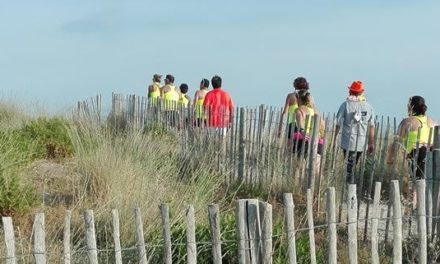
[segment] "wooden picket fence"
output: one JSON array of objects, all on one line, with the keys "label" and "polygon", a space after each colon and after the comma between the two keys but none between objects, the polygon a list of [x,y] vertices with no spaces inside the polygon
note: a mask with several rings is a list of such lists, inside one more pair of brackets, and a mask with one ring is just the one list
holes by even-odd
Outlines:
[{"label": "wooden picket fence", "polygon": [[[391,222],[392,230],[388,231],[392,237],[392,263],[402,263],[403,259],[402,241],[414,236],[417,242],[417,263],[434,263],[437,259],[428,259],[428,243],[437,240],[427,229],[428,221],[439,218],[426,215],[426,184],[424,180],[418,180],[416,184],[417,194],[417,214],[413,216],[404,214],[398,180],[393,180],[390,187],[389,205],[392,209],[390,217],[382,217],[380,211],[381,183],[376,181],[372,209],[365,219],[360,219],[357,208],[359,203],[355,184],[349,184],[345,202],[340,204],[347,217],[342,221],[337,221],[337,205],[335,187],[326,188],[325,225],[315,225],[313,210],[314,202],[311,189],[307,189],[307,224],[303,226],[295,226],[295,218],[302,217],[294,214],[295,204],[291,193],[285,193],[283,197],[284,225],[285,247],[278,247],[278,250],[284,249],[287,263],[298,263],[296,240],[298,233],[307,231],[309,239],[309,251],[311,263],[316,263],[316,249],[325,245],[315,243],[315,233],[322,229],[326,229],[326,258],[329,263],[338,263],[338,233],[343,232],[347,234],[347,258],[349,263],[358,263],[358,251],[361,242],[369,247],[369,256],[368,263],[380,263],[379,243],[385,243],[378,232],[382,221]],[[188,207],[186,213],[186,263],[193,264],[198,262],[197,244],[210,243],[213,264],[221,264],[223,259],[222,246],[228,243],[236,243],[238,264],[253,263],[251,264],[272,263],[275,249],[273,245],[274,233],[273,235],[272,205],[255,199],[243,199],[236,202],[235,217],[236,241],[227,241],[222,238],[220,230],[220,211],[217,203],[207,207],[210,235],[210,241],[196,241],[196,220],[193,206]],[[63,251],[58,262],[67,264],[74,263],[99,263],[98,254],[104,251],[113,255],[114,263],[127,263],[128,259],[123,259],[123,251],[136,249],[137,255],[136,263],[149,263],[150,259],[147,248],[150,246],[144,235],[142,212],[136,207],[133,212],[135,225],[136,245],[132,248],[121,248],[120,234],[120,223],[118,210],[114,209],[111,213],[112,222],[113,248],[99,248],[98,232],[100,227],[94,221],[94,212],[86,209],[83,214],[84,226],[83,233],[86,243],[84,250],[88,258],[79,258],[77,252],[72,250],[71,224],[72,211],[66,211],[64,218],[64,226],[62,239]],[[36,264],[48,263],[48,254],[54,253],[46,250],[45,219],[44,213],[37,213],[34,217],[32,239],[33,243],[32,254]],[[13,226],[13,219],[9,217],[2,217],[5,248],[5,252],[0,257],[3,263],[12,264],[18,263],[23,256],[16,253],[15,239],[18,228]],[[162,224],[162,249],[163,263],[173,263],[173,249],[176,245],[171,238],[170,210],[167,204],[161,204],[160,209],[160,216]],[[405,233],[403,227],[411,217],[417,224],[417,232],[412,234]],[[367,229],[360,228],[367,220],[371,226]]]},{"label": "wooden picket fence", "polygon": [[[347,159],[343,160],[341,150],[337,145],[338,135],[335,135],[336,115],[331,113],[320,113],[307,121],[313,124],[310,146],[302,157],[293,152],[287,136],[288,132],[288,124],[286,118],[282,119],[282,109],[263,105],[256,107],[237,107],[233,109],[231,126],[225,135],[208,133],[203,123],[199,127],[195,122],[195,109],[191,106],[187,108],[175,107],[176,115],[170,116],[161,101],[151,104],[146,97],[135,95],[125,95],[113,93],[109,112],[106,119],[101,117],[105,115],[102,109],[101,96],[99,95],[79,103],[76,113],[80,116],[95,120],[100,120],[113,129],[142,131],[150,129],[164,129],[177,136],[182,147],[182,155],[193,158],[200,156],[210,157],[212,163],[217,166],[217,171],[224,175],[226,184],[244,184],[263,189],[268,186],[283,189],[287,192],[295,191],[304,192],[309,187],[318,204],[317,213],[323,208],[320,204],[324,199],[324,189],[333,186],[337,187],[338,197],[343,197],[345,188],[341,188],[345,183],[345,166]],[[386,163],[387,151],[397,130],[397,121],[395,117],[383,116],[375,116],[375,141],[376,151],[371,155],[363,155],[356,169],[353,183],[357,185],[358,196],[371,201],[373,197],[374,182],[378,181],[390,184],[390,180],[399,180],[401,193],[406,193],[404,184],[405,180],[411,172],[404,157],[406,152],[405,146],[401,146],[394,164],[390,167]],[[425,177],[430,186],[429,191],[434,190],[438,176],[436,146],[431,152],[428,148]],[[325,129],[322,133],[324,143],[322,155],[318,158],[316,151],[319,126],[315,125],[321,117],[325,122]],[[440,132],[432,130],[435,139],[440,145]],[[438,195],[433,193],[429,202],[435,204]],[[417,144],[416,154],[420,145]],[[319,162],[319,166],[313,165]]]},{"label": "wooden picket fence", "polygon": [[[308,121],[313,124],[321,118],[325,120],[326,128],[323,133],[324,145],[324,153],[321,157],[321,164],[318,169],[310,165],[316,161],[316,149],[319,126],[313,126],[311,146],[305,155],[305,159],[298,158],[289,147],[288,132],[288,124],[285,117],[282,121],[282,112],[280,108],[262,105],[258,107],[236,107],[233,111],[231,124],[226,135],[207,133],[203,122],[200,127],[195,124],[196,117],[194,107],[182,108],[176,107],[176,114],[170,115],[161,102],[152,105],[146,97],[134,95],[126,95],[112,93],[111,106],[106,118],[102,118],[101,96],[97,96],[82,102],[78,103],[77,113],[81,116],[85,116],[94,120],[101,120],[110,127],[116,130],[135,130],[139,131],[162,128],[175,134],[180,140],[183,152],[188,153],[202,153],[215,157],[219,172],[230,175],[225,179],[228,183],[241,182],[259,187],[274,184],[293,186],[302,184],[318,193],[326,187],[338,185],[337,178],[341,174],[339,158],[341,154],[340,149],[335,147],[335,131],[336,119],[335,114],[321,113]],[[407,165],[403,159],[399,159],[398,169],[393,170],[387,167],[385,162],[386,150],[390,142],[389,137],[395,133],[397,128],[397,119],[383,116],[376,118],[376,140],[377,151],[369,160],[365,154],[358,169],[356,181],[360,193],[371,193],[375,174],[388,180],[393,179],[402,179],[407,173]],[[365,171],[365,164],[369,162],[373,170]],[[218,138],[222,143],[218,144]],[[219,156],[219,147],[221,151]]]},{"label": "wooden picket fence", "polygon": [[[313,218],[325,214],[327,218],[328,234],[328,257],[330,263],[336,263],[336,248],[332,241],[337,241],[336,231],[342,227],[347,228],[350,263],[357,263],[357,237],[363,236],[362,241],[371,240],[371,263],[379,263],[379,244],[396,243],[393,247],[393,255],[394,263],[401,263],[402,255],[402,238],[410,238],[416,235],[420,252],[427,252],[425,241],[436,242],[440,228],[440,167],[440,127],[434,129],[434,149],[427,152],[426,169],[426,187],[419,187],[423,183],[412,181],[408,186],[420,188],[417,194],[417,210],[414,210],[411,195],[412,190],[405,190],[404,180],[409,174],[407,161],[403,158],[404,146],[399,153],[396,162],[393,166],[386,165],[386,155],[392,136],[397,131],[397,118],[377,116],[375,126],[375,139],[376,151],[370,156],[364,155],[356,168],[354,181],[346,188],[344,167],[347,160],[342,161],[340,150],[336,145],[335,125],[336,121],[335,114],[321,114],[309,119],[312,124],[316,124],[321,116],[325,120],[324,143],[324,152],[320,157],[320,166],[314,167],[318,157],[316,153],[318,126],[313,125],[311,145],[303,158],[293,152],[287,138],[288,124],[282,117],[281,109],[262,105],[258,107],[236,107],[233,112],[231,125],[226,135],[219,133],[210,133],[203,123],[199,126],[195,123],[194,108],[175,108],[175,113],[171,116],[160,102],[153,105],[144,96],[113,94],[110,109],[107,114],[102,110],[101,95],[78,104],[75,114],[80,117],[97,121],[116,131],[133,130],[131,131],[163,130],[175,136],[181,146],[183,156],[191,157],[190,162],[201,156],[209,157],[219,173],[225,176],[225,183],[246,185],[258,188],[273,188],[287,192],[307,194],[307,213],[304,217],[308,219],[308,226],[297,229],[292,226],[294,215],[286,215],[290,220],[285,221],[288,240],[288,252],[290,263],[295,263],[295,233],[299,230],[309,231],[311,261],[316,260],[313,239],[316,228],[323,228],[314,226]],[[381,184],[391,187],[382,199],[389,202],[383,208],[379,205]],[[268,262],[252,262],[251,255],[257,253],[245,253],[239,251],[237,256],[241,260],[243,253],[246,257],[241,263],[270,263]],[[217,253],[212,252],[214,260],[223,242],[210,241]],[[247,244],[250,240],[244,239],[243,249],[253,248]],[[419,253],[419,263],[423,263],[424,253]],[[290,207],[285,198],[284,205],[286,210]],[[264,259],[263,253],[259,252],[260,259]],[[385,215],[379,215],[379,211],[385,211]],[[237,226],[243,221],[237,218]],[[260,249],[263,242],[258,240]],[[405,203],[401,204],[401,199],[405,199]],[[348,217],[344,221],[344,212]],[[188,247],[188,256],[192,255]],[[264,229],[259,225],[259,232]],[[386,225],[380,228],[382,222]],[[141,244],[139,251],[144,248]]]},{"label": "wooden picket fence", "polygon": [[[76,113],[80,116],[95,120],[99,120],[116,131],[130,130],[141,131],[147,130],[164,129],[175,135],[179,139],[183,155],[188,157],[209,156],[221,174],[227,176],[224,181],[228,184],[241,183],[260,188],[267,186],[287,186],[291,189],[304,191],[308,188],[312,189],[314,196],[321,196],[327,187],[338,186],[343,182],[340,175],[344,174],[345,160],[341,159],[342,152],[337,145],[337,135],[335,135],[336,115],[329,113],[321,113],[307,121],[313,123],[313,130],[309,136],[313,139],[303,158],[292,151],[291,142],[288,138],[288,122],[282,118],[282,112],[280,108],[262,105],[258,107],[236,107],[233,111],[231,124],[226,135],[209,133],[203,123],[199,127],[195,122],[195,109],[191,106],[187,108],[176,107],[172,116],[160,101],[152,105],[145,96],[113,94],[110,108],[106,119],[101,106],[101,95],[79,103]],[[403,180],[409,174],[407,161],[403,157],[404,147],[401,148],[396,163],[392,166],[386,165],[386,152],[397,129],[397,119],[391,117],[377,116],[375,126],[375,139],[376,151],[372,156],[363,155],[354,177],[359,195],[372,200],[373,184],[376,180],[388,182],[399,178],[401,190],[403,190]],[[325,122],[325,129],[322,133],[324,144],[324,153],[318,157],[316,151],[319,126],[315,125],[321,117]],[[302,147],[294,141],[295,149]],[[433,179],[427,174],[427,179]],[[317,162],[320,166],[314,166]]]}]

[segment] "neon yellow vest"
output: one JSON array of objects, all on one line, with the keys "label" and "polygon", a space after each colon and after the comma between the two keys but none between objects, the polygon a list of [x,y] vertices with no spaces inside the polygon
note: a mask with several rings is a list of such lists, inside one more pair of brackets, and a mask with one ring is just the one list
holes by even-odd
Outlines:
[{"label": "neon yellow vest", "polygon": [[188,107],[189,101],[185,95],[183,94],[182,94],[179,99],[178,104],[180,106],[185,108]]},{"label": "neon yellow vest", "polygon": [[149,92],[148,97],[151,101],[152,102],[157,103],[157,101],[160,96],[160,84],[158,82],[154,82],[153,84],[154,90],[153,92]]},{"label": "neon yellow vest", "polygon": [[294,122],[295,118],[295,112],[298,107],[298,104],[296,103],[292,105],[289,105],[288,110],[288,124],[292,124]]},{"label": "neon yellow vest", "polygon": [[195,110],[195,117],[201,119],[206,119],[206,114],[205,116],[203,107],[204,99],[204,98],[199,98],[196,103]]},{"label": "neon yellow vest", "polygon": [[[428,125],[428,120],[427,116],[414,116],[415,118],[419,120],[421,124],[420,131],[420,144],[427,144],[429,139],[429,135],[430,129]],[[418,135],[418,129],[413,131],[409,131],[407,139],[407,143],[406,147],[408,152],[411,152],[416,146]]]},{"label": "neon yellow vest", "polygon": [[[308,114],[308,123],[304,125],[308,127],[305,130],[306,134],[309,135],[310,135],[311,132],[313,127],[313,120],[315,113],[313,108],[309,107],[307,107]],[[305,123],[307,120],[304,120]],[[307,115],[306,118],[307,119]]]},{"label": "neon yellow vest", "polygon": [[179,95],[176,90],[176,87],[172,85],[167,85],[170,89],[171,90],[165,93],[164,94],[164,106],[166,110],[168,110],[175,109],[179,100]]}]

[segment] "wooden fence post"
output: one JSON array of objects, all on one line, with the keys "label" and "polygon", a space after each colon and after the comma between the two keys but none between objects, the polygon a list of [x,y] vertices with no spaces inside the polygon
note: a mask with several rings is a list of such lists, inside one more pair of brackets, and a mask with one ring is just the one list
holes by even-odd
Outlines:
[{"label": "wooden fence post", "polygon": [[144,238],[143,225],[141,213],[140,208],[135,208],[134,211],[135,220],[136,228],[136,242],[138,250],[139,258],[139,263],[143,264],[147,264],[147,260],[145,242]]},{"label": "wooden fence post", "polygon": [[196,264],[197,262],[197,247],[196,242],[195,227],[194,208],[191,204],[188,208],[186,213],[187,217],[187,227],[186,231],[187,237],[187,263],[190,264]]},{"label": "wooden fence post", "polygon": [[392,180],[392,191],[393,213],[393,263],[397,264],[398,263],[402,263],[402,216],[399,185],[399,180]]},{"label": "wooden fence post", "polygon": [[260,217],[261,223],[261,262],[259,263],[266,264],[272,264],[272,253],[273,255],[272,246],[272,236],[273,232],[272,227],[272,207],[269,203],[263,202],[259,202]]},{"label": "wooden fence post", "polygon": [[46,259],[45,240],[45,218],[43,213],[38,213],[35,215],[34,224],[34,255],[36,263],[37,264],[42,264],[46,263]]},{"label": "wooden fence post", "polygon": [[210,229],[211,233],[212,245],[213,263],[216,264],[220,264],[222,263],[221,242],[220,223],[219,214],[219,208],[218,204],[212,204],[208,206],[208,210]]},{"label": "wooden fence post", "polygon": [[260,247],[260,226],[259,209],[258,200],[254,199],[247,199],[247,225],[249,237],[250,259],[250,264],[256,264],[258,263]]},{"label": "wooden fence post", "polygon": [[379,181],[375,183],[375,187],[372,212],[373,214],[372,218],[371,231],[371,248],[372,264],[379,264],[379,257],[378,236],[378,232],[377,234],[379,220],[380,216],[380,201],[381,185],[381,181],[380,183]]},{"label": "wooden fence post", "polygon": [[432,228],[433,202],[432,197],[433,199],[432,192],[432,178],[433,180],[432,172],[433,168],[432,167],[432,162],[433,158],[432,156],[432,152],[427,152],[426,161],[426,184],[425,188],[426,198],[426,211],[427,229],[427,233],[428,239],[432,239]]},{"label": "wooden fence post", "polygon": [[245,179],[245,170],[246,150],[246,144],[245,140],[246,128],[246,113],[244,108],[240,108],[239,133],[238,157],[239,158],[238,167],[238,179],[239,183],[243,182]]},{"label": "wooden fence post", "polygon": [[90,264],[98,264],[98,254],[96,240],[95,232],[94,219],[93,211],[91,210],[87,210],[84,212],[85,230],[86,233],[87,251]]},{"label": "wooden fence post", "polygon": [[313,198],[312,191],[309,187],[309,189],[307,189],[307,214],[309,233],[309,240],[310,250],[311,264],[316,264],[316,251],[315,240],[314,231],[313,210]]},{"label": "wooden fence post", "polygon": [[427,264],[427,239],[426,220],[425,191],[425,180],[417,180],[417,205],[418,231],[419,241],[418,246],[419,264]]},{"label": "wooden fence post", "polygon": [[122,264],[122,256],[120,240],[120,228],[119,213],[117,209],[113,209],[112,212],[112,217],[113,235],[114,245],[115,263],[118,264]]},{"label": "wooden fence post", "polygon": [[330,186],[327,190],[327,205],[326,203],[327,211],[328,236],[328,243],[329,247],[328,254],[328,263],[332,264],[336,264],[337,262],[337,239],[336,216],[336,207],[335,188]]},{"label": "wooden fence post", "polygon": [[315,191],[315,181],[316,167],[315,165],[317,157],[317,148],[319,132],[320,122],[320,116],[316,113],[313,118],[314,119],[309,121],[314,123],[313,128],[311,139],[311,141],[309,145],[309,150],[310,154],[308,162],[308,182],[307,180],[308,186],[306,187],[312,189],[312,198],[313,198]]},{"label": "wooden fence post", "polygon": [[15,253],[15,238],[13,225],[12,218],[10,217],[2,217],[3,228],[4,230],[5,250],[6,250],[5,254],[6,260],[6,264],[16,264],[17,262],[16,256]]},{"label": "wooden fence post", "polygon": [[163,231],[164,247],[164,263],[167,264],[171,264],[172,262],[171,233],[170,229],[169,210],[169,206],[166,204],[161,204],[160,209],[161,214]]},{"label": "wooden fence post", "polygon": [[357,203],[356,188],[356,184],[348,184],[347,200],[347,204],[348,226],[348,241],[349,249],[348,247],[349,257],[349,264],[357,264],[358,261],[357,256],[357,218]]},{"label": "wooden fence post", "polygon": [[[433,216],[438,216],[440,213],[440,126],[435,126],[434,131],[434,144],[432,153],[433,157],[432,167],[433,183],[433,199],[432,197],[433,205]],[[440,220],[438,218],[434,220],[432,233],[434,237],[438,237],[440,226]]]},{"label": "wooden fence post", "polygon": [[249,263],[250,260],[247,248],[248,248],[249,243],[248,242],[248,234],[246,226],[246,201],[244,200],[238,200],[236,203],[236,230],[238,246],[238,263],[241,264],[245,264]]},{"label": "wooden fence post", "polygon": [[284,193],[283,195],[284,213],[284,222],[287,235],[288,244],[288,248],[289,264],[297,264],[296,253],[295,229],[294,224],[294,205],[293,198],[291,193]]},{"label": "wooden fence post", "polygon": [[64,220],[64,224],[63,241],[63,256],[64,264],[69,264],[71,263],[71,259],[70,240],[71,218],[71,210],[66,210],[66,212]]}]

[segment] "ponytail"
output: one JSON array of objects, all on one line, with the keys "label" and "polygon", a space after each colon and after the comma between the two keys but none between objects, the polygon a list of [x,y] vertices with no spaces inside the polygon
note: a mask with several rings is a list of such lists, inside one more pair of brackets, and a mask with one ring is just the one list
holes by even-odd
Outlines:
[{"label": "ponytail", "polygon": [[419,115],[425,115],[428,108],[423,97],[419,96],[413,96],[411,97],[410,98],[408,104],[410,112],[410,115],[416,116]]}]

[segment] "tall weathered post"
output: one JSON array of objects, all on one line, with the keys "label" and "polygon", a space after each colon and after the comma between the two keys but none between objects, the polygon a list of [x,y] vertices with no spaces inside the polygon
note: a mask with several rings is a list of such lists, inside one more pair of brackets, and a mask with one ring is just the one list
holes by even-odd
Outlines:
[{"label": "tall weathered post", "polygon": [[246,117],[246,113],[244,108],[240,108],[240,113],[239,134],[239,140],[238,153],[239,157],[238,172],[238,178],[239,182],[241,182],[245,180],[244,176],[245,172],[245,165],[246,153],[245,149],[246,145],[245,143],[246,123],[245,121]]},{"label": "tall weathered post", "polygon": [[[439,215],[440,209],[440,201],[439,197],[440,191],[440,126],[436,126],[434,129],[434,144],[432,152],[433,158],[432,166],[433,186],[433,199],[432,197],[433,205],[433,215]],[[440,227],[440,219],[436,218],[433,224],[433,228],[432,233],[434,237],[438,238],[438,231]]]}]

